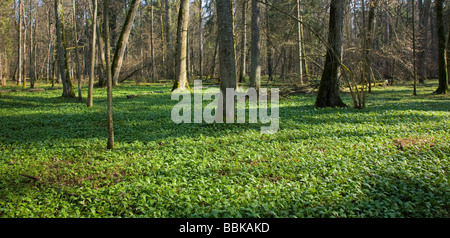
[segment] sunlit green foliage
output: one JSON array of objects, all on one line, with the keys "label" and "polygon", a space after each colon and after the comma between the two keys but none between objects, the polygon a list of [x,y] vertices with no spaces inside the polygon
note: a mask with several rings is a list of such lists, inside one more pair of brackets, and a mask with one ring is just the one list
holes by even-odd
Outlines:
[{"label": "sunlit green foliage", "polygon": [[[419,96],[413,98],[411,88],[398,86],[385,88],[377,87],[368,98],[367,109],[314,109],[314,95],[299,95],[280,99],[280,131],[273,135],[260,135],[260,124],[219,125],[195,124],[175,125],[170,118],[171,109],[176,102],[170,100],[169,87],[160,85],[146,86],[122,85],[114,88],[114,110],[116,149],[106,151],[106,90],[97,88],[94,94],[94,108],[89,108],[73,99],[60,99],[60,91],[24,92],[4,92],[0,98],[0,217],[450,217],[449,142],[449,127],[450,105],[448,96],[430,95],[436,85],[420,87]],[[127,99],[126,95],[162,91],[166,92],[149,94]],[[347,93],[342,98],[348,103],[351,99]]]}]

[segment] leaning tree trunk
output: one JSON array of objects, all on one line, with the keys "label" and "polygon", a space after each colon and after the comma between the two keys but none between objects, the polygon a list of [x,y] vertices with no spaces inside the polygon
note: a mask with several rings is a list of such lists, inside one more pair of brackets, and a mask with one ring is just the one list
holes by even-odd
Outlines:
[{"label": "leaning tree trunk", "polygon": [[105,66],[107,86],[107,122],[108,134],[107,149],[114,149],[114,133],[113,122],[112,93],[112,89],[113,85],[111,72],[110,65],[110,49],[108,46],[110,45],[110,41],[109,18],[109,0],[104,0],[104,28],[104,34],[105,44],[107,47],[105,47]]},{"label": "leaning tree trunk", "polygon": [[61,5],[62,0],[55,0],[55,11],[56,31],[57,35],[58,55],[58,59],[59,73],[61,77],[61,80],[63,84],[63,97],[69,97],[73,98],[75,95],[73,90],[73,86],[70,77],[70,73],[68,69],[68,62],[66,48],[65,34],[64,27],[63,12],[62,3]]},{"label": "leaning tree trunk", "polygon": [[448,91],[448,81],[446,55],[445,57],[446,46],[445,25],[443,11],[443,4],[446,0],[436,0],[435,4],[436,12],[437,35],[438,35],[438,52],[439,80],[439,84],[438,89],[434,92],[437,94],[446,94]]},{"label": "leaning tree trunk", "polygon": [[118,85],[119,76],[121,68],[123,62],[123,58],[128,42],[129,37],[136,14],[142,0],[134,0],[131,2],[131,6],[129,10],[118,41],[116,45],[116,49],[113,60],[111,68],[113,81],[113,85]]},{"label": "leaning tree trunk", "polygon": [[339,81],[338,74],[341,63],[342,54],[341,50],[342,44],[342,35],[344,16],[344,10],[345,0],[331,0],[330,9],[329,34],[328,39],[328,47],[326,56],[326,60],[320,83],[319,90],[315,103],[316,107],[346,107],[345,103],[341,100],[339,93]]},{"label": "leaning tree trunk", "polygon": [[252,12],[251,35],[251,68],[250,83],[250,87],[254,87],[257,90],[259,90],[261,81],[261,72],[260,53],[261,49],[260,30],[261,21],[260,10],[260,5],[258,0],[252,0]]},{"label": "leaning tree trunk", "polygon": [[[230,122],[234,120],[234,107],[226,107],[227,97],[226,89],[236,89],[237,85],[236,80],[235,50],[234,46],[232,10],[230,0],[217,0],[217,12],[219,47],[219,57],[220,79],[221,100],[219,100],[218,111],[222,111],[223,115],[227,122]],[[229,96],[234,97],[234,94]]]},{"label": "leaning tree trunk", "polygon": [[89,82],[87,99],[86,104],[87,102],[87,107],[92,107],[93,105],[93,90],[94,86],[95,68],[95,58],[96,46],[95,48],[96,43],[96,39],[97,15],[98,4],[97,0],[92,0],[93,7],[92,10],[92,16],[93,14],[92,23],[92,31],[91,48],[90,61],[90,65]]},{"label": "leaning tree trunk", "polygon": [[189,88],[187,78],[187,34],[189,18],[189,0],[181,0],[179,13],[178,20],[177,40],[176,57],[176,75],[174,84],[172,90],[178,89],[183,90]]}]

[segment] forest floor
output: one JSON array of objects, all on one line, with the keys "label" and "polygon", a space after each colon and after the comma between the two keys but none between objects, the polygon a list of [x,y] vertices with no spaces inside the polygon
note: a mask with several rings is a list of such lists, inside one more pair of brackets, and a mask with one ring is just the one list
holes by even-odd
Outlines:
[{"label": "forest floor", "polygon": [[[178,102],[171,100],[170,85],[156,84],[124,84],[114,88],[115,150],[106,150],[106,89],[96,88],[94,92],[94,107],[89,108],[73,99],[61,99],[61,90],[7,91],[0,92],[0,217],[275,217],[450,217],[450,135],[449,131],[450,97],[430,94],[437,88],[437,80],[418,87],[418,96],[412,96],[412,87],[408,85],[374,88],[374,92],[367,97],[367,108],[360,110],[350,108],[340,109],[318,109],[314,107],[315,94],[299,94],[280,98],[280,130],[274,135],[260,135],[261,124],[174,124],[171,119],[171,109]],[[351,106],[351,97],[344,93],[343,100]],[[50,85],[36,85],[46,89]],[[131,99],[126,95],[139,95]],[[18,87],[1,88],[10,90]]]}]

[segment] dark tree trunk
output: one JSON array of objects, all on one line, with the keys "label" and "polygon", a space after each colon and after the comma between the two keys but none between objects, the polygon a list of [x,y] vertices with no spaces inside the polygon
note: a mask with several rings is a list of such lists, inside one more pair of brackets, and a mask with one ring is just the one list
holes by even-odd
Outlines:
[{"label": "dark tree trunk", "polygon": [[446,46],[445,25],[443,11],[444,0],[436,0],[435,5],[436,11],[435,9],[436,15],[437,32],[438,40],[438,63],[439,69],[438,73],[439,79],[439,84],[438,89],[434,92],[437,94],[446,94],[448,91],[448,81],[446,55],[445,57]]},{"label": "dark tree trunk", "polygon": [[341,63],[342,32],[343,26],[345,0],[331,0],[330,9],[329,31],[328,42],[329,46],[327,50],[325,66],[323,71],[318,94],[315,102],[316,107],[346,107],[346,106],[341,99],[339,93],[339,81],[338,74]]},{"label": "dark tree trunk", "polygon": [[220,88],[222,95],[222,100],[219,100],[219,106],[217,110],[222,110],[223,115],[227,122],[234,120],[234,107],[230,108],[226,107],[227,96],[226,89],[236,89],[237,85],[236,79],[235,58],[235,53],[233,31],[233,22],[232,15],[231,2],[228,0],[217,0],[218,29],[219,45],[219,55],[220,77],[221,79]]}]

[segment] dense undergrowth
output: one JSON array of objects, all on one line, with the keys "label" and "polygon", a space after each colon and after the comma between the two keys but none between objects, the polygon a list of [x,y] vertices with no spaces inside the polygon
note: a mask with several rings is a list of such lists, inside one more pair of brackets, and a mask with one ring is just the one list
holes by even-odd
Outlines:
[{"label": "dense undergrowth", "polygon": [[[170,100],[169,87],[161,84],[145,85],[122,85],[114,88],[114,113],[116,150],[106,151],[106,89],[95,89],[93,109],[75,100],[60,98],[61,90],[5,92],[0,97],[0,217],[450,217],[450,182],[449,173],[450,135],[449,130],[450,100],[448,96],[430,95],[438,84],[434,82],[419,88],[419,96],[413,97],[410,86],[377,87],[368,97],[367,109],[314,109],[315,95],[294,95],[280,100],[280,130],[275,135],[260,135],[261,124],[174,124],[170,118],[172,108],[177,102]],[[150,92],[165,91],[127,99],[126,95]],[[343,99],[351,106],[351,97],[346,93]]]}]

